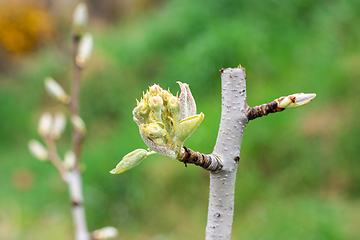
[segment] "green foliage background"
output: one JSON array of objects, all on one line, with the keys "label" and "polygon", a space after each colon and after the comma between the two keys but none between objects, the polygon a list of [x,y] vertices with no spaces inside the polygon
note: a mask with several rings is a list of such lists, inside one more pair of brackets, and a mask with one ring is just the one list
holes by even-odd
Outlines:
[{"label": "green foliage background", "polygon": [[[116,176],[108,173],[125,154],[139,147],[146,148],[140,138],[136,124],[132,120],[131,111],[148,86],[157,83],[175,93],[179,90],[176,81],[189,83],[199,109],[206,115],[204,121],[185,145],[193,149],[207,153],[212,151],[216,138],[220,116],[220,76],[219,69],[241,65],[247,69],[247,102],[251,106],[271,101],[278,97],[298,92],[316,92],[318,97],[310,104],[297,110],[289,110],[253,121],[247,126],[242,145],[236,188],[233,239],[263,240],[267,239],[286,240],[360,239],[358,228],[360,221],[359,101],[360,85],[360,2],[355,0],[339,1],[280,0],[276,1],[252,1],[174,0],[144,14],[123,19],[118,24],[104,28],[88,26],[94,36],[94,53],[89,66],[84,72],[81,97],[81,113],[88,127],[88,134],[83,148],[84,176],[83,182],[88,223],[91,230],[110,225],[117,227],[121,233],[118,239],[146,239],[157,240],[204,239],[207,209],[208,187],[208,172],[193,166],[184,167],[181,163],[157,155],[151,156],[136,168]],[[43,79],[50,75],[69,90],[71,75],[70,40],[65,40],[65,46],[49,45],[22,59],[12,71],[0,75],[0,239],[72,239],[72,225],[67,190],[53,166],[37,161],[27,152],[27,140],[37,137],[37,121],[42,112],[64,109],[45,94]],[[58,144],[61,155],[69,148],[70,129],[68,125],[64,136]]]}]

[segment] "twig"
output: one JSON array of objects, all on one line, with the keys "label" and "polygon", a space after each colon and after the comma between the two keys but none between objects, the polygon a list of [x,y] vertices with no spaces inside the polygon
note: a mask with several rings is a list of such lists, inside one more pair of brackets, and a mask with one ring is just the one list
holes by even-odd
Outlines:
[{"label": "twig", "polygon": [[[79,35],[78,37],[76,34],[73,38],[73,51],[74,71],[72,89],[70,107],[72,117],[73,116],[79,116],[79,101],[78,103],[79,96],[79,92],[81,76],[81,72],[82,68],[76,63],[76,58],[78,50],[80,39]],[[80,155],[82,139],[82,136],[77,128],[73,128],[73,149],[76,157],[76,161],[75,168],[79,168]]]},{"label": "twig", "polygon": [[184,163],[186,167],[188,163],[189,164],[194,164],[194,165],[202,167],[204,169],[211,171],[216,171],[221,170],[223,166],[220,160],[216,156],[209,154],[204,154],[197,152],[192,151],[194,150],[189,149],[184,146],[183,151],[180,158],[177,160]]},{"label": "twig", "polygon": [[[87,228],[86,217],[84,208],[83,203],[83,195],[81,182],[80,163],[80,156],[82,140],[82,136],[77,128],[73,127],[73,150],[76,158],[75,165],[73,170],[68,172],[68,176],[69,180],[68,183],[72,206],[72,210],[74,221],[75,232],[75,236],[76,240],[86,240],[90,239],[90,235]],[[76,59],[80,38],[79,36],[73,36],[73,47],[74,73],[73,80],[71,97],[71,101],[69,105],[71,112],[71,116],[79,116],[79,90],[80,86],[81,72],[82,68],[76,64]]]},{"label": "twig", "polygon": [[67,176],[67,170],[63,164],[57,152],[55,140],[51,137],[49,135],[44,138],[47,147],[49,151],[49,159],[52,164],[56,167],[59,172],[59,173],[64,181],[65,182],[67,182],[68,181]]}]

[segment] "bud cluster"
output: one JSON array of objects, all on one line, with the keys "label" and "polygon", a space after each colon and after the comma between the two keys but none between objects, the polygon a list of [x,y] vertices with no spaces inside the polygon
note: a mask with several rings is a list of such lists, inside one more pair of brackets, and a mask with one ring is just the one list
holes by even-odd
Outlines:
[{"label": "bud cluster", "polygon": [[158,85],[152,85],[138,102],[133,111],[134,120],[137,124],[142,138],[150,149],[160,154],[174,158],[178,158],[181,153],[181,149],[185,140],[191,135],[204,118],[204,114],[202,113],[196,115],[196,105],[193,97],[190,91],[188,84],[178,82],[181,89],[180,97],[174,96],[168,90],[164,90]]},{"label": "bud cluster", "polygon": [[171,94],[169,90],[162,89],[159,85],[154,84],[144,93],[140,101],[137,101],[137,105],[133,110],[133,118],[139,127],[140,134],[143,140],[151,150],[137,149],[126,155],[110,173],[115,174],[121,173],[137,165],[148,156],[152,154],[157,153],[176,159],[180,159],[184,151],[183,146],[185,141],[195,130],[204,118],[204,113],[196,114],[196,104],[189,88],[188,84],[177,82],[180,86],[181,92],[179,97]]}]

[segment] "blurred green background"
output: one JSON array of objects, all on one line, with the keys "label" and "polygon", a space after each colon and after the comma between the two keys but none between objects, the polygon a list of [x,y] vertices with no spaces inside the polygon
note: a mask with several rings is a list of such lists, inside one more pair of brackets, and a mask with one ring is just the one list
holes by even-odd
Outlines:
[{"label": "blurred green background", "polygon": [[[237,176],[233,230],[233,239],[264,240],[317,240],[360,239],[360,142],[359,105],[360,81],[360,2],[356,0],[337,1],[283,0],[262,1],[166,0],[106,1],[88,1],[90,12],[89,31],[94,35],[94,51],[89,65],[84,71],[81,92],[81,115],[87,124],[88,132],[83,148],[84,173],[83,178],[85,201],[89,230],[111,225],[119,229],[119,239],[158,240],[204,239],[207,214],[208,188],[208,172],[193,166],[184,167],[182,163],[157,155],[151,156],[136,168],[119,175],[112,175],[108,172],[129,152],[137,148],[146,148],[132,119],[131,111],[149,85],[157,83],[175,93],[179,90],[176,81],[189,83],[198,107],[207,117],[185,145],[195,150],[210,153],[215,143],[220,116],[220,76],[219,69],[241,65],[247,69],[247,101],[250,106],[262,104],[281,96],[299,92],[317,93],[317,98],[307,106],[254,120],[247,126],[241,148],[241,158]],[[73,239],[72,222],[67,188],[52,165],[38,161],[28,153],[27,141],[32,138],[40,139],[37,133],[37,122],[42,112],[68,111],[45,93],[43,81],[46,76],[53,76],[69,93],[72,74],[70,26],[72,11],[77,3],[72,1],[18,1],[0,1],[0,239]],[[60,156],[70,148],[71,130],[68,123],[64,136],[59,141]]]}]

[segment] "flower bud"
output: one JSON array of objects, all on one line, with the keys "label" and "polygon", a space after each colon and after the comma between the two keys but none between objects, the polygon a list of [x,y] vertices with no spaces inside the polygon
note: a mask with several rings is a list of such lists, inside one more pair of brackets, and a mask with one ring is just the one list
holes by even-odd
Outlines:
[{"label": "flower bud", "polygon": [[172,95],[169,91],[163,90],[161,92],[162,99],[166,102],[170,99],[171,96],[172,98]]},{"label": "flower bud", "polygon": [[32,155],[38,159],[44,161],[48,159],[49,154],[47,150],[39,141],[35,140],[30,140],[28,144],[28,147]]},{"label": "flower bud", "polygon": [[159,111],[161,108],[163,104],[163,101],[161,97],[159,96],[154,96],[150,98],[149,99],[149,104],[150,108],[151,108],[155,111]]},{"label": "flower bud", "polygon": [[135,150],[123,157],[123,158],[117,165],[114,169],[109,172],[112,174],[118,174],[123,172],[137,165],[149,155],[155,152],[149,152],[143,149],[137,149]]},{"label": "flower bud", "polygon": [[113,238],[117,236],[118,234],[118,230],[116,228],[112,227],[108,226],[110,227],[106,227],[97,230],[92,233],[92,239],[97,240]]},{"label": "flower bud", "polygon": [[161,112],[161,111],[164,106],[163,105],[163,101],[161,97],[157,95],[158,96],[154,96],[150,98],[149,99],[149,106],[153,111],[154,116],[157,121],[162,121]]},{"label": "flower bud", "polygon": [[77,115],[73,115],[71,119],[73,126],[82,136],[85,136],[87,131],[86,128],[84,121]]},{"label": "flower bud", "polygon": [[168,107],[170,110],[171,111],[177,111],[178,113],[179,109],[179,99],[177,97],[173,96],[172,95],[169,99],[168,103]]},{"label": "flower bud", "polygon": [[88,12],[87,7],[85,3],[79,3],[76,7],[73,14],[73,32],[74,36],[81,36],[84,32],[87,23],[88,17]]},{"label": "flower bud", "polygon": [[44,112],[40,118],[38,128],[38,132],[40,136],[45,137],[50,134],[53,119],[50,113],[46,112],[45,114]]},{"label": "flower bud", "polygon": [[155,84],[149,87],[150,93],[151,95],[155,95],[161,92],[162,90],[162,89],[159,85]]},{"label": "flower bud", "polygon": [[49,77],[47,77],[44,82],[46,90],[50,96],[54,97],[55,98],[61,102],[67,104],[70,102],[70,96],[66,94],[62,87],[53,79]]},{"label": "flower bud", "polygon": [[143,130],[146,135],[150,138],[158,138],[166,135],[166,130],[165,130],[158,125],[160,124],[155,123],[151,123],[149,124],[143,124],[142,127]]},{"label": "flower bud", "polygon": [[175,130],[175,135],[178,141],[183,142],[192,134],[202,121],[204,117],[204,115],[205,114],[201,113],[200,114],[193,116],[187,118],[180,121],[176,129]]},{"label": "flower bud", "polygon": [[80,67],[84,67],[90,58],[93,46],[93,39],[91,34],[87,33],[81,39],[79,45],[78,52],[76,58],[76,64]]},{"label": "flower bud", "polygon": [[66,124],[66,120],[65,115],[61,112],[59,112],[55,115],[51,134],[54,139],[58,139],[61,135],[64,129]]}]

